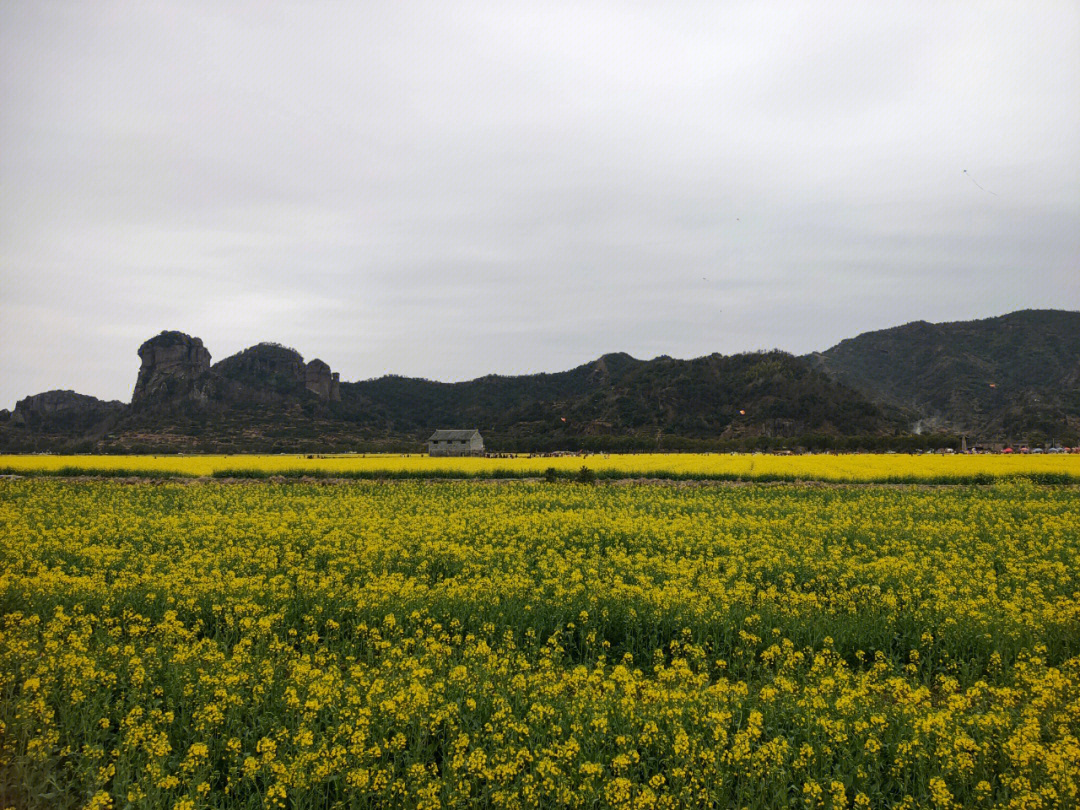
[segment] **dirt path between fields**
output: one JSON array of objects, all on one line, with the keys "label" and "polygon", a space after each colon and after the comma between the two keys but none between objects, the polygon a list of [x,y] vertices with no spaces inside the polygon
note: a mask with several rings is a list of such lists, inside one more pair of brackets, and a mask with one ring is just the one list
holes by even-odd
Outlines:
[{"label": "dirt path between fields", "polygon": [[[368,478],[296,476],[238,477],[188,476],[132,476],[80,475],[74,476],[5,474],[0,476],[0,482],[42,479],[76,483],[112,482],[124,485],[143,484],[157,486],[172,484],[187,486],[219,484],[232,485],[299,484],[325,486],[364,485],[382,485],[402,483],[441,484],[478,484],[496,486],[518,483],[545,484],[543,477],[501,478],[426,477],[420,478]],[[681,479],[630,477],[628,478],[599,478],[592,486],[646,486],[680,488],[798,487],[803,488],[871,488],[934,490],[943,488],[984,487],[1011,482],[1005,478],[991,482],[924,482],[826,481],[813,479],[784,481],[759,480]],[[1039,486],[1060,486],[1080,489],[1080,482],[1064,483],[1056,482]],[[571,480],[561,479],[549,485],[562,486],[579,483]]]}]

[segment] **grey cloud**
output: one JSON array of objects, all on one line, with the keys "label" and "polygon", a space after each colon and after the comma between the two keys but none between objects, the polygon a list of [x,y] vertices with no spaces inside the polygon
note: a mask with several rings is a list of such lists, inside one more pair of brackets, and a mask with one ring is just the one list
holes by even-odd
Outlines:
[{"label": "grey cloud", "polygon": [[685,356],[763,348],[811,351],[862,331],[916,319],[945,320],[990,316],[1023,307],[1080,307],[1080,11],[1068,3],[988,4],[653,3],[330,4],[181,2],[81,4],[16,2],[0,4],[0,405],[53,386],[126,400],[134,380],[139,342],[166,327],[199,334],[217,359],[261,340],[278,340],[329,362],[348,380],[395,372],[443,379],[564,369],[608,351]]}]

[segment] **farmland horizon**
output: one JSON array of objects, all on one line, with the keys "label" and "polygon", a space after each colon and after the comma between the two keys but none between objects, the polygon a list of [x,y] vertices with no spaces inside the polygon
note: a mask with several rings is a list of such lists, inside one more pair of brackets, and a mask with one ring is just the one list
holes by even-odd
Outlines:
[{"label": "farmland horizon", "polygon": [[281,344],[263,342],[216,362],[201,337],[165,330],[142,343],[130,402],[102,400],[64,388],[18,399],[14,411],[0,410],[0,451],[151,452],[157,451],[246,452],[411,451],[437,428],[480,428],[492,451],[610,450],[867,449],[910,450],[962,445],[961,436],[982,446],[1076,444],[1080,434],[1076,357],[1080,355],[1080,311],[1027,309],[990,319],[933,324],[921,321],[851,337],[825,351],[799,356],[777,351],[639,360],[626,353],[606,354],[566,371],[514,376],[491,374],[455,384],[396,375],[358,381],[341,380],[341,370]]}]

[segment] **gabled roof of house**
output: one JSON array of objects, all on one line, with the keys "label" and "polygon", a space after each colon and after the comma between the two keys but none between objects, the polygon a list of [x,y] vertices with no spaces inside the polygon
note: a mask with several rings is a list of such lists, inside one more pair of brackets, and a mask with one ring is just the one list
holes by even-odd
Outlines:
[{"label": "gabled roof of house", "polygon": [[465,430],[437,430],[429,437],[428,441],[440,441],[449,440],[453,441],[468,440],[480,434],[477,429],[467,429]]}]

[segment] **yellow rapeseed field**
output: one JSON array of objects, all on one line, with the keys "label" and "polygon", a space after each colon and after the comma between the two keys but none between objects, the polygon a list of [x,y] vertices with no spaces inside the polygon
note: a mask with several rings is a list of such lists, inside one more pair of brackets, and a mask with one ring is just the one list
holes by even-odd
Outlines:
[{"label": "yellow rapeseed field", "polygon": [[[1077,487],[1016,481],[961,487],[798,486],[395,481],[198,483],[25,478],[0,483],[0,807],[96,808],[597,807],[652,808],[1071,808],[1080,806],[1080,499]],[[792,462],[764,457],[692,457],[704,464]],[[967,459],[901,459],[898,464],[959,463]],[[857,478],[861,456],[842,473]]]},{"label": "yellow rapeseed field", "polygon": [[586,457],[435,458],[424,455],[214,455],[108,456],[0,455],[0,472],[23,473],[89,472],[207,476],[216,474],[321,475],[367,477],[438,477],[537,477],[550,468],[569,475],[585,465],[603,477],[655,477],[817,480],[843,482],[876,481],[945,481],[1032,475],[1071,478],[1080,483],[1080,454],[1042,455],[899,455],[871,454],[782,456],[741,454],[664,454],[590,455]]}]

